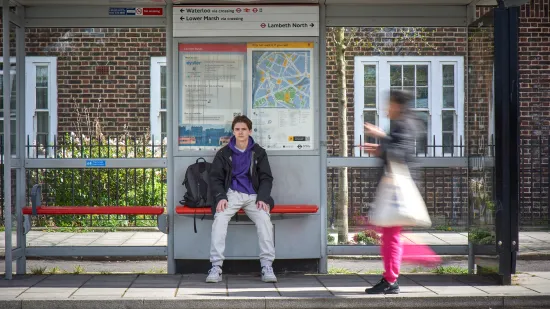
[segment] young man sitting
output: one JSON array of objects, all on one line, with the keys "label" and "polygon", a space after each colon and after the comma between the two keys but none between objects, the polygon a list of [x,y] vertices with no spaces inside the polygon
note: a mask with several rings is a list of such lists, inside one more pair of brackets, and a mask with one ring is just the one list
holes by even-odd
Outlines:
[{"label": "young man sitting", "polygon": [[262,282],[278,282],[273,270],[272,263],[275,258],[273,227],[270,218],[270,210],[275,206],[271,193],[273,179],[266,151],[255,142],[251,136],[252,122],[245,116],[236,116],[232,124],[233,135],[228,145],[219,150],[215,156],[210,174],[210,184],[215,201],[214,219],[211,238],[210,260],[212,267],[205,282],[214,283],[222,280],[222,266],[224,259],[225,243],[229,220],[242,208],[248,216],[256,225],[259,241]]}]

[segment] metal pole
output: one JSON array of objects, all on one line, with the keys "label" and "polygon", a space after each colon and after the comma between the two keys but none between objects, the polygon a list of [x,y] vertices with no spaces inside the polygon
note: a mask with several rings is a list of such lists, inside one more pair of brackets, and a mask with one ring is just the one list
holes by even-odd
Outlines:
[{"label": "metal pole", "polygon": [[[26,66],[25,58],[26,54],[25,47],[25,29],[24,24],[17,27],[16,31],[17,49],[16,55],[17,59],[17,111],[16,115],[17,119],[17,157],[20,161],[20,165],[16,172],[16,179],[17,183],[16,190],[16,203],[17,225],[17,247],[22,249],[23,255],[16,260],[16,272],[18,275],[26,273],[26,257],[25,253],[26,247],[26,235],[24,231],[24,218],[22,213],[22,209],[25,205],[26,200],[25,196],[26,188],[26,176],[24,163],[25,155],[26,128],[25,115],[25,78]],[[22,6],[17,6],[15,14],[23,20],[25,16],[25,8]]]},{"label": "metal pole", "polygon": [[10,59],[10,41],[9,0],[3,0],[2,10],[3,14],[3,92],[4,136],[4,149],[3,153],[4,161],[4,216],[5,220],[4,224],[5,228],[5,279],[12,279],[12,230],[11,191],[11,153],[10,126],[11,122],[10,115],[10,101],[11,89],[10,72],[11,68]]},{"label": "metal pole", "polygon": [[320,136],[319,146],[321,176],[320,182],[321,196],[320,208],[321,214],[321,222],[320,226],[321,232],[321,258],[319,268],[319,272],[325,274],[328,272],[327,240],[327,216],[328,212],[327,197],[327,121],[326,98],[326,8],[324,2],[320,5],[319,28],[320,26],[319,55],[318,71],[319,73],[319,99],[320,118],[319,122]]},{"label": "metal pole", "polygon": [[173,36],[173,2],[168,0],[166,8],[166,54],[167,98],[167,155],[167,196],[168,226],[167,249],[167,270],[168,274],[176,274],[176,266],[174,256],[174,219],[175,213],[174,190],[174,135],[176,131],[174,121],[177,117],[175,111],[177,111],[176,107],[177,101],[173,100],[174,96],[173,89],[173,81],[174,77],[173,69],[174,65]]}]

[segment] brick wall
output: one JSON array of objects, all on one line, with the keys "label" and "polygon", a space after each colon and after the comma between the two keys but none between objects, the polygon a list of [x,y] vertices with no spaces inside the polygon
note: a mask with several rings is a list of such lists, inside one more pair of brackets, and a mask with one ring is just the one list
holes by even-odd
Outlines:
[{"label": "brick wall", "polygon": [[549,199],[548,192],[549,185],[548,158],[550,152],[548,148],[550,105],[550,0],[531,0],[529,4],[522,7],[520,15],[519,48],[520,93],[521,131],[520,135],[521,141],[521,173],[520,177],[521,190],[520,205],[521,221],[532,223],[542,222],[547,224]]},{"label": "brick wall", "polygon": [[126,130],[133,134],[142,135],[149,131],[150,123],[150,56],[165,56],[165,30],[160,28],[29,28],[26,34],[27,56],[56,56],[58,63],[57,69],[58,83],[58,134],[76,130],[80,124],[86,132],[94,129],[93,119],[98,119],[105,135],[118,134]]}]

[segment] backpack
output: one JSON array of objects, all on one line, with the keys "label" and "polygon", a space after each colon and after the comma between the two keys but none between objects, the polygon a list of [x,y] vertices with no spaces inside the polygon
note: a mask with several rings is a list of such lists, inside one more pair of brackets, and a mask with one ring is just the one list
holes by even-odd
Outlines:
[{"label": "backpack", "polygon": [[[187,168],[184,180],[182,184],[187,189],[183,200],[180,201],[181,204],[193,208],[199,208],[210,207],[215,203],[209,185],[209,175],[211,170],[212,164],[208,162],[202,157],[196,160],[196,163],[192,164]],[[201,160],[204,162],[199,162]]]},{"label": "backpack", "polygon": [[[213,164],[207,162],[203,157],[196,159],[196,163],[192,164],[187,168],[184,180],[182,184],[187,189],[183,200],[180,201],[180,204],[192,208],[211,208],[214,203],[214,199],[209,184],[209,175]],[[197,233],[196,224],[196,213],[194,216],[194,232]],[[205,216],[203,215],[202,221]],[[204,162],[199,162],[201,160]]]}]

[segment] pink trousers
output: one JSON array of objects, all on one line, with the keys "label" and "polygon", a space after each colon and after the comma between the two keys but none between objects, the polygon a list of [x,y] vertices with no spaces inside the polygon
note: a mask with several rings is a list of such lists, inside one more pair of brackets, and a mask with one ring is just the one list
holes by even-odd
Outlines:
[{"label": "pink trousers", "polygon": [[381,253],[384,265],[384,272],[383,276],[389,283],[393,283],[397,280],[399,275],[403,252],[403,246],[401,240],[401,227],[385,227],[380,229],[382,233],[381,240],[382,240],[381,247]]}]

